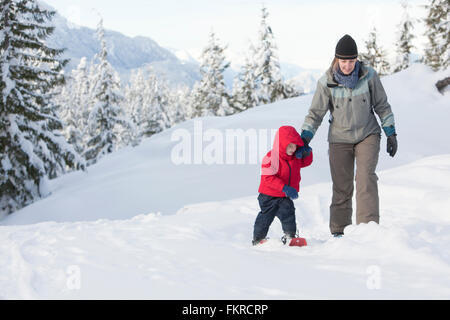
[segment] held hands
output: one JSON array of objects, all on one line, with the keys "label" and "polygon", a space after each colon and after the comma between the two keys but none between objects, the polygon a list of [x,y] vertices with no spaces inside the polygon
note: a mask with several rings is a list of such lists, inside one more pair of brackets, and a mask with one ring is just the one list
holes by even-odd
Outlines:
[{"label": "held hands", "polygon": [[298,197],[298,193],[295,188],[291,187],[292,186],[285,185],[282,190],[286,195],[288,197],[292,199],[297,199]]},{"label": "held hands", "polygon": [[397,143],[396,134],[392,134],[394,135],[390,135],[387,139],[387,150],[388,154],[392,157],[396,154],[398,145]]},{"label": "held hands", "polygon": [[307,157],[311,154],[312,149],[308,145],[304,145],[306,146],[299,147],[295,153],[296,158],[301,159],[303,159]]}]

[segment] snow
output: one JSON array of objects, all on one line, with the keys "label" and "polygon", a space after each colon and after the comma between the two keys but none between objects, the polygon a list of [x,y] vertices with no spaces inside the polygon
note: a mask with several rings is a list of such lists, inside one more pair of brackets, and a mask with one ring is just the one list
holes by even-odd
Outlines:
[{"label": "snow", "polygon": [[[253,223],[259,210],[256,197],[259,180],[259,163],[239,164],[173,164],[170,151],[179,143],[170,139],[180,129],[192,133],[199,122],[188,121],[145,140],[137,147],[123,149],[103,158],[86,173],[75,172],[47,182],[51,195],[7,217],[0,222],[0,299],[254,299],[450,299],[450,144],[448,140],[447,123],[450,116],[450,96],[438,94],[433,84],[446,73],[434,73],[422,65],[414,65],[409,69],[382,79],[395,115],[399,144],[398,154],[392,159],[387,155],[383,138],[378,170],[380,197],[380,225],[373,223],[347,226],[343,238],[331,238],[328,227],[331,193],[326,138],[328,125],[325,119],[312,142],[315,160],[311,167],[303,169],[300,196],[295,202],[297,221],[301,235],[307,238],[308,247],[285,247],[278,239],[282,236],[281,225],[276,219],[270,229],[268,242],[255,248],[251,244]],[[308,95],[255,108],[230,117],[206,117],[201,119],[203,132],[225,132],[230,129],[267,130],[268,142],[256,151],[263,153],[271,146],[270,131],[286,123],[300,128],[312,97]]]},{"label": "snow", "polygon": [[8,120],[10,124],[9,128],[9,132],[10,136],[14,139],[23,151],[28,157],[31,165],[41,172],[45,172],[44,165],[43,161],[34,153],[33,145],[19,128],[19,125],[25,124],[25,121],[23,117],[19,115],[10,114],[8,116]]},{"label": "snow", "polygon": [[[2,96],[4,97],[8,96],[15,86],[15,81],[11,80],[10,77],[10,65],[12,60],[14,63],[16,59],[11,59],[11,61],[7,61],[2,61],[2,80],[5,84],[5,88],[3,89]],[[3,55],[6,56],[6,55],[7,54]]]},{"label": "snow", "polygon": [[[323,299],[448,299],[450,295],[450,257],[448,249],[450,242],[450,204],[448,198],[450,186],[450,155],[426,158],[405,166],[380,172],[381,208],[382,225],[372,223],[346,227],[343,239],[330,238],[328,231],[328,204],[331,194],[331,184],[325,183],[304,188],[300,199],[295,201],[301,232],[308,240],[309,246],[301,248],[285,247],[276,238],[281,235],[281,225],[276,219],[269,233],[270,241],[258,247],[252,247],[250,243],[251,228],[258,211],[256,196],[247,197],[224,201],[199,203],[181,208],[176,215],[144,214],[125,220],[100,220],[88,222],[45,223],[0,227],[0,297],[8,299],[36,298],[91,299],[105,298],[118,299]],[[410,174],[419,170],[427,176],[444,175],[438,184],[430,181],[423,185],[423,174]],[[78,271],[79,287],[71,288],[71,268]],[[380,275],[380,280],[371,284],[371,275]]]}]

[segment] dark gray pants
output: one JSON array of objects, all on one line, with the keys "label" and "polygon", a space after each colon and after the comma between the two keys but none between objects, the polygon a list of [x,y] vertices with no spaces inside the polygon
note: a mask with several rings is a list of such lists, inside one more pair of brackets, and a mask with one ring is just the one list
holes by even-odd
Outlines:
[{"label": "dark gray pants", "polygon": [[[332,202],[330,208],[330,229],[331,233],[342,232],[346,226],[352,224],[352,200],[354,188],[353,181],[355,177],[356,183],[356,223],[366,223],[372,221],[379,223],[379,200],[377,183],[378,178],[375,172],[378,161],[380,146],[380,134],[373,134],[357,144],[329,143],[329,158],[331,173],[333,184],[333,191]],[[356,177],[354,175],[355,169],[355,159],[356,161]]]},{"label": "dark gray pants", "polygon": [[274,197],[259,193],[258,200],[261,210],[257,216],[254,225],[254,229],[253,240],[261,240],[265,238],[275,217],[278,217],[282,225],[282,228],[285,233],[293,237],[296,233],[296,228],[295,207],[293,201],[287,197]]}]

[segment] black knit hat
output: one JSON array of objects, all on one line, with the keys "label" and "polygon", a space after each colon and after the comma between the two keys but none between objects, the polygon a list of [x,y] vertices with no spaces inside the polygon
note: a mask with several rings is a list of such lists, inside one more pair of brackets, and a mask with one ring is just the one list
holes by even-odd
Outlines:
[{"label": "black knit hat", "polygon": [[345,59],[353,59],[357,58],[358,54],[357,46],[355,41],[354,40],[350,35],[346,34],[339,40],[336,46],[335,55],[336,58],[347,60]]}]

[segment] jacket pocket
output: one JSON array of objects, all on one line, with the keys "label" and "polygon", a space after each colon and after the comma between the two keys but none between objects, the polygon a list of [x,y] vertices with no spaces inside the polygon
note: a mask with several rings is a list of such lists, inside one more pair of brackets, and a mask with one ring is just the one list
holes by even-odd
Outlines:
[{"label": "jacket pocket", "polygon": [[374,114],[373,109],[370,102],[370,96],[368,90],[367,86],[367,91],[357,96],[352,97],[353,103],[352,105],[354,117],[354,127],[359,128],[367,126],[369,122],[373,120]]},{"label": "jacket pocket", "polygon": [[342,128],[350,128],[351,126],[351,109],[347,102],[342,101],[341,99],[340,103],[336,103],[334,107],[334,109],[330,116],[332,121],[331,120],[331,125],[335,127]]}]

